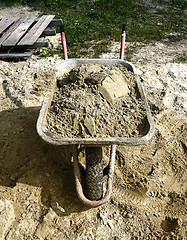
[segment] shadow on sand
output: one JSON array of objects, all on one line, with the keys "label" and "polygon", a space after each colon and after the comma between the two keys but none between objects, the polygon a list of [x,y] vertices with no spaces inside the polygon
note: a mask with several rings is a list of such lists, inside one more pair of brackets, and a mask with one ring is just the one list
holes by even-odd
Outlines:
[{"label": "shadow on sand", "polygon": [[[38,135],[36,129],[36,123],[39,112],[39,107],[29,108],[22,108],[9,110],[0,112],[0,185],[14,188],[18,182],[42,188],[41,200],[44,205],[48,207],[52,207],[55,212],[59,215],[68,215],[74,212],[84,211],[88,208],[83,205],[78,199],[76,193],[74,181],[73,167],[71,160],[71,154],[72,150],[71,146],[57,146],[51,145],[43,141]],[[57,207],[58,203],[64,209],[64,213]]]}]

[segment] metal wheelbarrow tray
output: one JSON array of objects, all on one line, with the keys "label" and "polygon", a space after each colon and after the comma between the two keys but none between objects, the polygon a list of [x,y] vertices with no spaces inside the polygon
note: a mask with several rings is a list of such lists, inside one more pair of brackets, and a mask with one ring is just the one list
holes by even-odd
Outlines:
[{"label": "metal wheelbarrow tray", "polygon": [[[73,155],[74,163],[74,171],[77,194],[80,200],[85,204],[92,207],[96,207],[103,204],[110,199],[112,188],[115,158],[116,149],[116,145],[137,145],[144,144],[149,141],[152,137],[155,131],[154,124],[149,106],[142,86],[140,77],[137,74],[134,65],[130,63],[120,59],[68,59],[59,63],[54,71],[54,75],[53,77],[51,86],[46,93],[39,115],[37,123],[37,131],[41,138],[49,143],[57,145],[74,145]],[[74,68],[80,67],[83,64],[90,64],[109,65],[118,66],[121,64],[136,75],[136,82],[139,93],[145,109],[146,115],[146,123],[144,129],[144,134],[129,138],[125,137],[117,137],[95,138],[97,137],[89,138],[70,138],[59,135],[51,132],[47,126],[47,117],[48,111],[52,101],[55,90],[57,86],[57,77],[67,73]],[[111,151],[108,172],[107,189],[105,195],[101,199],[95,200],[91,200],[85,196],[83,187],[81,181],[81,174],[80,165],[78,160],[78,156],[77,145],[84,145],[88,146],[88,148],[93,146],[98,149],[105,145],[111,145]],[[97,149],[96,151],[96,156],[97,154]]]},{"label": "metal wheelbarrow tray", "polygon": [[56,81],[57,81],[56,77],[59,73],[61,75],[69,71],[74,68],[79,67],[83,64],[90,64],[113,65],[117,66],[121,64],[126,67],[130,71],[136,74],[136,70],[134,65],[130,63],[123,60],[115,59],[71,59],[63,61],[57,65],[54,72],[54,76],[51,87],[46,94],[42,105],[37,123],[37,131],[40,136],[46,141],[52,144],[59,145],[79,144],[94,145],[108,145],[115,144],[122,145],[126,144],[131,145],[138,145],[143,144],[150,140],[154,133],[154,125],[150,110],[140,79],[137,74],[136,80],[139,92],[141,96],[142,101],[143,101],[146,112],[147,123],[144,130],[145,134],[137,137],[125,138],[127,137],[118,137],[96,138],[67,138],[51,132],[47,127],[46,117],[53,98],[54,92],[56,88]]}]

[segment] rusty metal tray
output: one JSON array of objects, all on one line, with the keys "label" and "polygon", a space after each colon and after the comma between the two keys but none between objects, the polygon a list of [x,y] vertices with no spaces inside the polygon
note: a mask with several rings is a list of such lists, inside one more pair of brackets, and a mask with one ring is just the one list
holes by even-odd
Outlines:
[{"label": "rusty metal tray", "polygon": [[[113,145],[111,144],[124,145],[126,144],[131,145],[138,145],[143,144],[149,141],[152,137],[155,131],[154,124],[151,113],[145,94],[141,81],[140,77],[137,75],[135,66],[131,63],[123,60],[117,59],[69,59],[61,62],[56,66],[53,77],[51,86],[46,93],[39,115],[37,122],[37,131],[41,138],[48,142],[52,144],[59,145],[81,144],[92,145]],[[140,135],[137,137],[133,137],[129,138],[123,137],[94,138],[69,138],[58,135],[51,132],[47,127],[47,122],[46,117],[50,106],[52,101],[54,92],[57,85],[57,77],[67,72],[74,68],[79,67],[83,64],[90,64],[112,65],[117,66],[121,64],[126,67],[130,71],[136,74],[137,78],[136,79],[138,89],[146,111],[146,117],[147,119],[144,130],[144,134]]]}]

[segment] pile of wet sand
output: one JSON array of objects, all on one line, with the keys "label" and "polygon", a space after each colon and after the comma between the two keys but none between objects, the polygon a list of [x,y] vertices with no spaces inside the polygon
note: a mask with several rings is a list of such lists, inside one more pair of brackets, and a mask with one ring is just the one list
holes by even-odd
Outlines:
[{"label": "pile of wet sand", "polygon": [[145,110],[142,99],[140,97],[136,83],[136,75],[125,67],[121,65],[115,66],[92,64],[83,64],[81,67],[75,68],[70,71],[57,80],[57,87],[47,116],[48,126],[51,132],[55,133],[64,137],[76,138],[77,137],[87,138],[92,137],[102,138],[111,137],[131,137],[138,136],[143,131],[145,120]]}]

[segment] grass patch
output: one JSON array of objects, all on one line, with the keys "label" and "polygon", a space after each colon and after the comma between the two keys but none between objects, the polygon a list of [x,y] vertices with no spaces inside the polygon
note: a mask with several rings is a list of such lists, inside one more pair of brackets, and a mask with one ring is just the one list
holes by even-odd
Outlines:
[{"label": "grass patch", "polygon": [[127,27],[127,41],[132,42],[148,42],[154,40],[160,40],[166,38],[168,33],[178,33],[177,38],[172,38],[169,40],[174,41],[184,38],[186,33],[186,22],[184,14],[184,10],[186,9],[185,0],[173,0],[169,2],[170,6],[163,9],[152,8],[144,4],[143,1],[137,0],[88,0],[70,0],[72,1],[64,0],[8,0],[1,0],[0,5],[8,6],[12,5],[16,6],[21,5],[28,5],[36,10],[40,10],[44,14],[55,14],[57,18],[62,18],[64,23],[65,30],[68,49],[68,55],[70,58],[75,57],[80,57],[89,56],[89,51],[92,44],[98,42],[93,47],[95,53],[94,57],[98,57],[102,53],[107,52],[110,42],[115,41],[120,42],[121,36],[121,28],[123,23],[126,23]]},{"label": "grass patch", "polygon": [[63,58],[63,53],[61,48],[54,49],[44,48],[42,49],[36,49],[34,53],[36,55],[38,55],[42,57],[47,57],[51,56],[58,55]]},{"label": "grass patch", "polygon": [[187,55],[184,51],[184,53],[179,55],[175,58],[173,62],[182,63],[187,63]]}]

